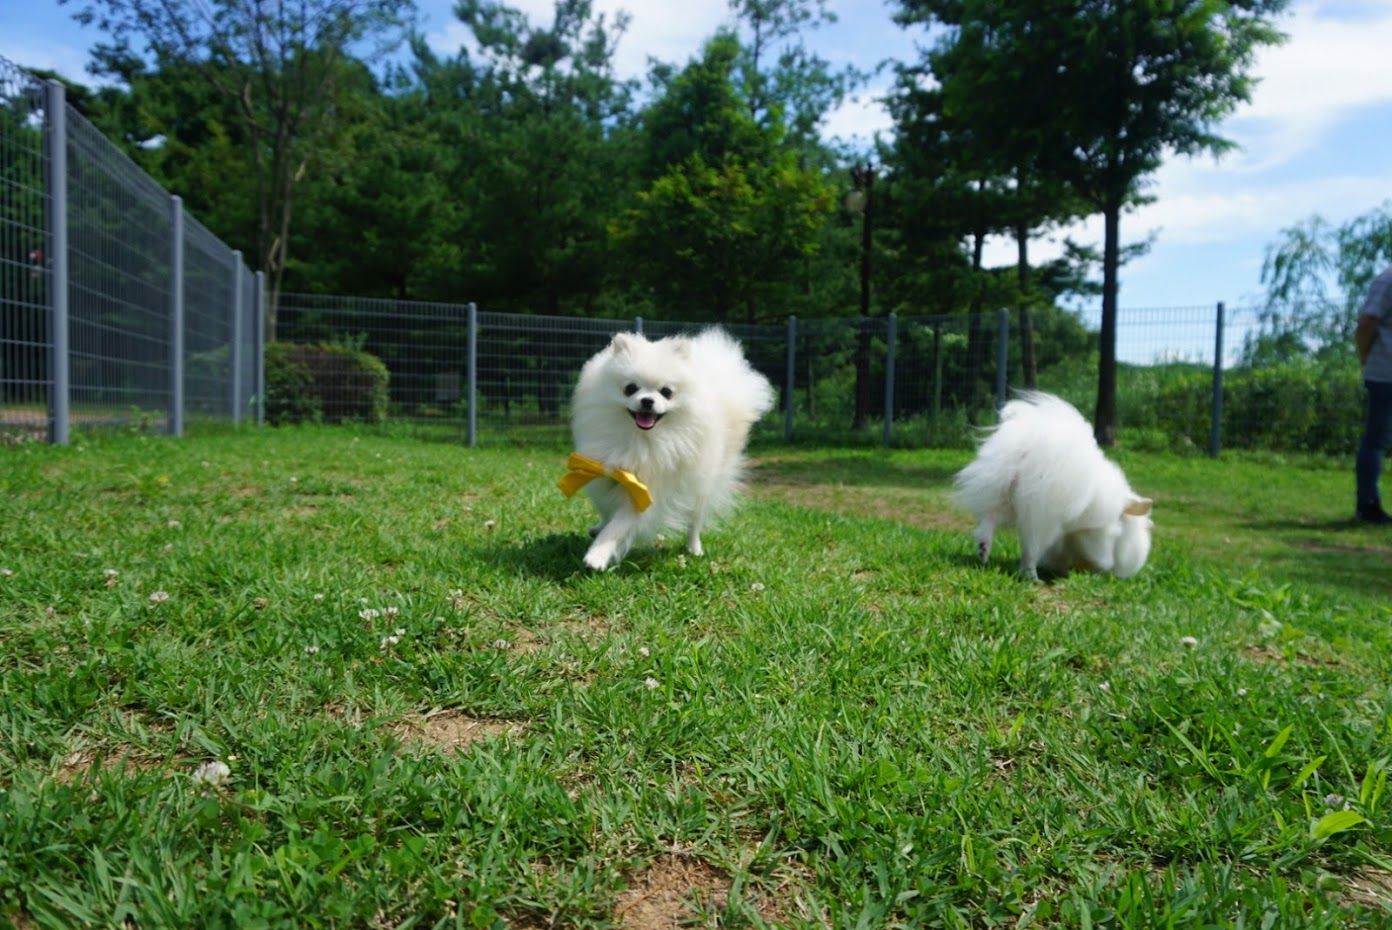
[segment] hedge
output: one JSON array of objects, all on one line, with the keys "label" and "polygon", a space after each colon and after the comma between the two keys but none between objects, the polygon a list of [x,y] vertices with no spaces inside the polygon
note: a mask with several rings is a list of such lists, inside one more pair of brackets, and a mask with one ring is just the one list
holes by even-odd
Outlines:
[{"label": "hedge", "polygon": [[379,423],[387,418],[389,371],[379,359],[367,352],[332,343],[302,344],[276,342],[265,346],[267,420],[273,424],[313,421],[333,423],[349,421]]}]

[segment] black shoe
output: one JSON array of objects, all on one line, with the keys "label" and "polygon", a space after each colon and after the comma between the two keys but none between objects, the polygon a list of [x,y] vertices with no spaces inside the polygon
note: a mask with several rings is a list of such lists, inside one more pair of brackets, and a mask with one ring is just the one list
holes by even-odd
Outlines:
[{"label": "black shoe", "polygon": [[1357,522],[1373,525],[1385,525],[1392,524],[1392,517],[1379,504],[1359,508],[1356,515]]}]

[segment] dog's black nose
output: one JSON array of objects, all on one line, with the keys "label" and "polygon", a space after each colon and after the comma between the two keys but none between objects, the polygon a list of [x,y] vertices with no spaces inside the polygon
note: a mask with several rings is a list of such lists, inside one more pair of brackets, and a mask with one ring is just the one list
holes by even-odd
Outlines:
[{"label": "dog's black nose", "polygon": [[643,410],[650,410],[653,408],[654,402],[653,398],[649,397],[645,397],[641,399],[640,405]]}]

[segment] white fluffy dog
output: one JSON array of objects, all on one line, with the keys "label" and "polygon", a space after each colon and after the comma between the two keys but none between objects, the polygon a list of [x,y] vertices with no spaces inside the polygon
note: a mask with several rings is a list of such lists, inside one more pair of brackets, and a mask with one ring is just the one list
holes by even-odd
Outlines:
[{"label": "white fluffy dog", "polygon": [[[749,366],[738,342],[720,329],[709,329],[692,338],[676,337],[650,341],[640,335],[621,333],[584,365],[575,390],[572,409],[572,428],[576,452],[602,468],[605,476],[591,480],[586,475],[567,488],[574,471],[561,484],[567,495],[582,483],[601,516],[583,562],[600,571],[620,562],[635,541],[648,540],[666,529],[686,529],[688,550],[697,557],[703,553],[700,532],[707,520],[727,512],[734,502],[742,473],[743,453],[751,426],[774,405],[774,393],[769,381]],[[650,506],[612,476],[614,468],[625,470],[624,481],[635,477],[650,493]]]},{"label": "white fluffy dog", "polygon": [[976,458],[955,477],[956,500],[980,519],[974,533],[980,560],[988,560],[994,532],[1000,526],[1016,526],[1021,544],[1020,573],[1037,581],[1039,566],[1058,573],[1082,567],[1126,578],[1135,574],[1145,565],[1151,545],[1151,500],[1134,495],[1120,468],[1106,458],[1096,444],[1090,424],[1068,403],[1049,394],[1027,393],[1003,406],[1000,421],[978,449]]}]

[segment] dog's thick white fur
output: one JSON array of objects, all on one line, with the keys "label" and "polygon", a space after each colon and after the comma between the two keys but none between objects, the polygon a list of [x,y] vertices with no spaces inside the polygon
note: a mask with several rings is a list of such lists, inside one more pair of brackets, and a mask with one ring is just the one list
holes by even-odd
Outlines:
[{"label": "dog's thick white fur", "polygon": [[702,556],[701,530],[708,520],[728,512],[735,501],[742,473],[743,453],[751,426],[774,405],[774,392],[768,380],[749,366],[738,342],[721,329],[708,329],[693,337],[674,337],[651,341],[640,335],[621,333],[584,365],[575,390],[572,409],[572,429],[576,451],[606,465],[631,471],[650,488],[654,503],[640,514],[623,488],[610,480],[596,479],[585,487],[601,518],[583,562],[600,571],[620,562],[635,542],[649,540],[664,530],[686,530],[688,551]]},{"label": "dog's thick white fur", "polygon": [[1104,457],[1094,439],[1090,424],[1067,402],[1048,394],[1026,393],[1003,406],[1000,421],[980,446],[975,459],[955,477],[955,499],[979,519],[974,535],[982,562],[989,558],[994,532],[999,527],[1014,526],[1018,530],[1021,548],[1020,571],[1025,577],[1037,580],[1039,566],[1056,573],[1082,567],[1126,578],[1138,573],[1147,560],[1151,544],[1151,500],[1135,495],[1120,468]]}]

